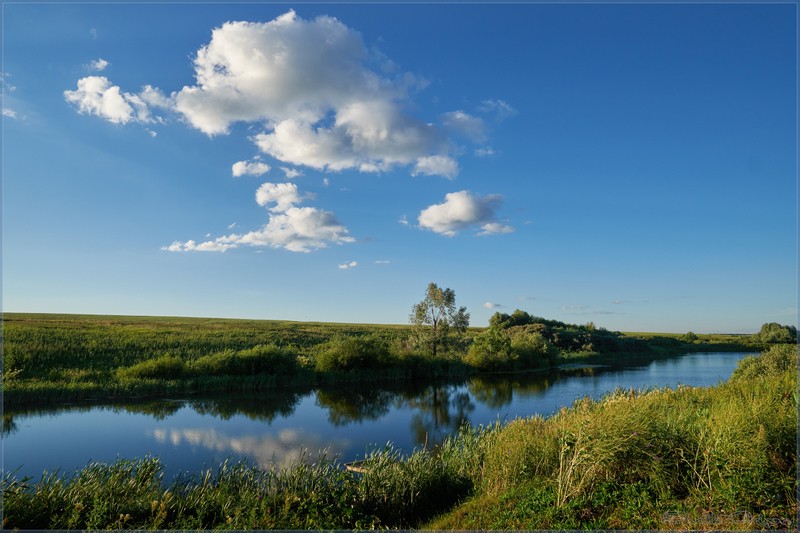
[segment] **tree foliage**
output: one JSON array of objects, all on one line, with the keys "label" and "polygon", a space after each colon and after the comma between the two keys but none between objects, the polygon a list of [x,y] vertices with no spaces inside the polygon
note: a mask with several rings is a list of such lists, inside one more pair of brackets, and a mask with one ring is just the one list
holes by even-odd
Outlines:
[{"label": "tree foliage", "polygon": [[463,333],[469,325],[469,315],[466,311],[466,307],[456,308],[455,293],[451,288],[442,289],[434,283],[429,283],[424,299],[413,306],[409,319],[411,324],[415,326],[417,336],[423,347],[435,357],[453,341],[453,335]]},{"label": "tree foliage", "polygon": [[758,335],[759,341],[764,344],[785,343],[796,343],[797,339],[797,331],[795,326],[787,326],[774,322],[763,324]]}]

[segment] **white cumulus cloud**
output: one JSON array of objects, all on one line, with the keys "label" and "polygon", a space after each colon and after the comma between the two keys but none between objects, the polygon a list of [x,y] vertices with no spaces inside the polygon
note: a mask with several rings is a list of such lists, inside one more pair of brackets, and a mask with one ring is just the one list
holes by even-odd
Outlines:
[{"label": "white cumulus cloud", "polygon": [[302,198],[294,183],[265,183],[256,191],[256,201],[260,206],[274,205],[268,208],[269,216],[267,224],[257,230],[241,234],[231,234],[201,243],[190,241],[183,242],[177,241],[161,249],[175,252],[198,251],[214,251],[223,252],[229,249],[244,246],[281,248],[295,252],[309,252],[326,247],[330,244],[341,244],[354,242],[347,228],[338,221],[333,213],[312,207],[298,207],[294,204],[300,202]]},{"label": "white cumulus cloud", "polygon": [[256,200],[259,205],[263,207],[270,203],[277,204],[269,210],[276,212],[284,212],[290,208],[293,204],[298,203],[301,199],[296,185],[292,183],[263,183],[256,192]]},{"label": "white cumulus cloud", "polygon": [[367,49],[358,33],[332,17],[322,16],[307,21],[290,11],[269,22],[228,22],[213,30],[210,42],[199,50],[194,61],[196,85],[184,88],[174,94],[176,110],[194,127],[210,135],[225,134],[233,122],[264,122],[268,129],[252,138],[263,152],[283,162],[333,171],[355,169],[364,172],[384,171],[397,165],[410,165],[422,157],[447,154],[448,144],[442,130],[412,117],[405,109],[408,87],[417,81],[412,75],[404,74],[388,77],[380,67],[387,62],[384,57]]},{"label": "white cumulus cloud", "polygon": [[70,103],[77,106],[80,113],[86,113],[102,117],[115,124],[124,124],[132,121],[144,123],[149,123],[153,121],[146,103],[140,96],[129,93],[123,93],[119,86],[113,85],[105,76],[89,76],[78,80],[77,89],[73,91],[64,91],[64,97]]},{"label": "white cumulus cloud", "polygon": [[270,215],[269,223],[259,230],[242,235],[233,235],[225,238],[227,242],[257,246],[267,246],[275,248],[283,248],[290,251],[307,253],[325,247],[330,243],[339,244],[354,242],[346,227],[339,223],[332,212],[321,210],[311,207],[293,207],[282,213]]},{"label": "white cumulus cloud", "polygon": [[491,302],[485,302],[482,306],[488,309],[494,309],[502,306],[499,304]]},{"label": "white cumulus cloud", "polygon": [[[441,114],[438,124],[418,119],[409,111],[417,108],[410,100],[411,92],[423,88],[427,81],[402,70],[378,50],[366,45],[358,32],[329,15],[304,20],[291,10],[267,22],[229,21],[212,30],[210,40],[198,49],[193,60],[195,82],[168,94],[148,84],[137,93],[126,92],[103,76],[88,76],[77,81],[77,89],[63,92],[66,99],[82,113],[93,114],[116,124],[164,122],[152,113],[156,108],[179,115],[184,122],[210,136],[227,134],[238,121],[262,126],[249,138],[262,152],[283,163],[334,172],[349,169],[370,173],[383,172],[399,167],[408,167],[413,175],[434,175],[454,178],[460,170],[453,154],[456,148],[447,135],[451,134],[479,142],[487,140],[483,119],[458,110]],[[515,111],[503,100],[486,100],[479,107],[480,112],[506,116]],[[90,64],[93,69],[100,72],[110,64],[101,57]],[[285,170],[288,178],[296,177],[295,170]]]},{"label": "white cumulus cloud", "polygon": [[235,177],[240,177],[244,175],[248,175],[259,176],[264,174],[272,168],[268,165],[259,161],[238,161],[232,165],[232,175]]},{"label": "white cumulus cloud", "polygon": [[479,226],[483,231],[478,234],[503,233],[513,230],[510,226],[504,226],[496,222],[496,212],[502,201],[502,197],[498,195],[481,196],[472,194],[467,190],[445,194],[445,201],[440,204],[434,204],[421,211],[418,218],[419,226],[446,236],[455,236],[457,232],[473,226]]},{"label": "white cumulus cloud", "polygon": [[2,110],[2,115],[6,117],[13,118],[17,118],[17,114],[16,111],[10,108],[3,107]]},{"label": "white cumulus cloud", "polygon": [[351,262],[346,262],[338,265],[338,268],[344,270],[354,268],[359,265],[357,261],[349,261]]}]

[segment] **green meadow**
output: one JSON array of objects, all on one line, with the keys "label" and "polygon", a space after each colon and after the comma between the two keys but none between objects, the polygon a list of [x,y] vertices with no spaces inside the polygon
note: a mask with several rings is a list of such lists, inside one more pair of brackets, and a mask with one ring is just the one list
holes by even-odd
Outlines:
[{"label": "green meadow", "polygon": [[428,328],[408,325],[382,325],[192,318],[33,314],[9,313],[3,315],[3,392],[6,406],[70,401],[232,391],[254,391],[301,385],[305,386],[341,382],[419,380],[471,375],[482,372],[546,369],[565,362],[587,361],[612,362],[635,358],[648,359],[694,351],[755,349],[759,344],[752,337],[699,335],[684,340],[685,334],[661,335],[610,332],[592,325],[572,325],[535,317],[519,311],[511,315],[496,314],[488,328],[472,328],[436,337],[437,350],[433,356]]}]

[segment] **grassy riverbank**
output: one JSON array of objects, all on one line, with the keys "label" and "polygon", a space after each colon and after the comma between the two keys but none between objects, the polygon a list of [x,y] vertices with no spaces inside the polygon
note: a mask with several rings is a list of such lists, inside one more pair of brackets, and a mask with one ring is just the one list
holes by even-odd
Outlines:
[{"label": "grassy riverbank", "polygon": [[364,459],[364,474],[351,474],[332,460],[303,461],[296,468],[264,471],[244,465],[227,465],[212,471],[165,481],[158,459],[122,460],[112,465],[92,465],[72,475],[47,474],[40,480],[20,480],[9,474],[3,480],[4,528],[115,529],[328,529],[373,527],[447,529],[796,529],[797,347],[784,344],[742,361],[729,382],[710,388],[685,388],[642,391],[619,390],[598,401],[583,399],[551,417],[516,420],[503,427],[465,429],[437,450],[421,450],[406,458],[391,449],[377,451]]},{"label": "grassy riverbank", "polygon": [[409,326],[188,318],[26,314],[8,313],[3,316],[3,339],[4,355],[3,388],[6,407],[69,401],[203,393],[222,391],[246,391],[347,382],[419,380],[471,375],[480,372],[554,367],[565,362],[617,362],[627,359],[650,359],[692,351],[741,349],[754,346],[749,337],[700,335],[688,342],[679,335],[626,334],[538,319],[523,313],[529,322],[471,329],[433,357],[413,341],[418,331]]}]

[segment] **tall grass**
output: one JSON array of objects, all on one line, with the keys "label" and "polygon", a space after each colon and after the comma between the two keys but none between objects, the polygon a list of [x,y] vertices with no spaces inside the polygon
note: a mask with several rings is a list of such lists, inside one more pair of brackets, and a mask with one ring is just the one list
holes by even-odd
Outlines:
[{"label": "tall grass", "polygon": [[38,482],[16,479],[13,474],[6,474],[2,482],[4,503],[3,527],[29,529],[366,529],[382,527],[417,527],[422,521],[448,509],[472,490],[471,468],[464,467],[479,463],[483,436],[492,431],[465,429],[463,435],[447,441],[441,451],[420,450],[406,457],[390,446],[370,453],[363,462],[364,474],[347,472],[338,461],[325,456],[313,462],[307,454],[292,466],[262,469],[243,463],[223,463],[217,470],[208,470],[195,475],[181,475],[166,484],[162,466],[158,459],[120,460],[112,464],[93,463],[70,476],[46,472]]},{"label": "tall grass", "polygon": [[797,526],[796,470],[797,414],[797,346],[774,346],[758,357],[744,360],[728,382],[713,388],[680,387],[676,389],[618,390],[599,401],[584,398],[548,419],[537,417],[512,422],[496,435],[486,456],[479,488],[471,500],[440,519],[425,525],[430,528],[507,529],[635,528],[640,529],[712,528],[727,529],[786,529]]}]

